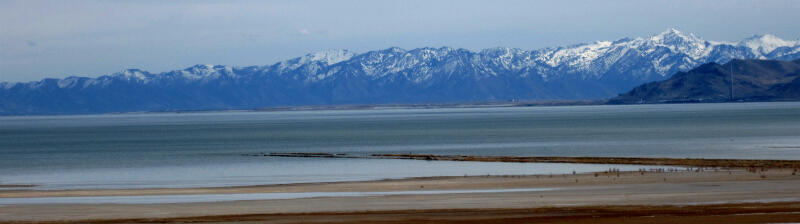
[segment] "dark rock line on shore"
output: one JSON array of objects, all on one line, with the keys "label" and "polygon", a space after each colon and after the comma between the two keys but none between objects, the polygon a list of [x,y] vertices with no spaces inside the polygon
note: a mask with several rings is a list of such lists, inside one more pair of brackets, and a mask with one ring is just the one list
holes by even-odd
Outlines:
[{"label": "dark rock line on shore", "polygon": [[747,168],[792,168],[796,169],[800,168],[800,160],[763,160],[741,159],[712,159],[690,158],[644,158],[622,157],[529,157],[507,156],[478,156],[456,155],[409,154],[376,154],[361,156],[350,155],[342,153],[337,154],[316,152],[317,153],[267,153],[241,154],[245,156],[299,157],[324,158],[353,158],[376,159],[397,159],[459,161],[492,162],[516,162],[539,163],[573,163],[598,164],[652,165],[677,166],[710,167]]}]

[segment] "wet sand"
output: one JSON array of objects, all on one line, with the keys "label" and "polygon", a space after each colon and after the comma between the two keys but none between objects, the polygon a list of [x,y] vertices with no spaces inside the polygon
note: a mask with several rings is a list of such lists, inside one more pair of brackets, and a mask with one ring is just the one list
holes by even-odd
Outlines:
[{"label": "wet sand", "polygon": [[[737,217],[731,223],[747,223],[748,218],[773,222],[800,221],[800,187],[800,176],[792,169],[716,170],[668,172],[611,172],[559,175],[440,177],[374,181],[183,189],[81,190],[65,190],[43,191],[13,190],[0,191],[0,198],[73,196],[221,194],[284,192],[343,192],[484,189],[539,188],[556,188],[552,191],[415,195],[398,195],[355,197],[335,197],[217,202],[149,204],[61,204],[7,205],[0,207],[0,222],[181,222],[188,221],[233,222],[246,221],[250,222],[269,221],[284,223],[320,221],[405,223],[416,221],[435,222],[506,222],[510,223],[534,221],[548,223],[585,220],[609,222],[638,220],[644,222],[655,217],[659,220],[671,220],[675,222],[726,221],[725,217]],[[717,208],[717,216],[691,212]],[[594,215],[601,219],[588,219]]]}]

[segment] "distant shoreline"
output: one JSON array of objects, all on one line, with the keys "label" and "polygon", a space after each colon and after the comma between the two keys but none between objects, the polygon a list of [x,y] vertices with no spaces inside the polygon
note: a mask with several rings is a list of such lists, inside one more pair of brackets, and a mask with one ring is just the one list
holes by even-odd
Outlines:
[{"label": "distant shoreline", "polygon": [[[545,156],[487,156],[465,155],[446,155],[424,154],[374,154],[366,156],[356,156],[344,154],[338,154],[318,152],[316,153],[269,153],[243,154],[243,156],[297,157],[328,158],[354,158],[377,159],[404,159],[438,161],[460,161],[483,162],[510,162],[533,163],[566,163],[589,164],[637,165],[674,166],[695,167],[750,168],[781,168],[800,169],[800,160],[775,160],[753,159],[716,159],[694,158],[656,158],[634,157],[567,157]],[[786,148],[800,148],[800,146],[787,146]]]},{"label": "distant shoreline", "polygon": [[219,109],[197,110],[174,110],[152,111],[108,112],[110,113],[76,113],[54,114],[0,114],[0,117],[33,117],[56,116],[77,116],[100,115],[121,115],[144,114],[166,114],[199,113],[236,112],[259,112],[302,111],[369,110],[392,109],[437,109],[460,108],[491,108],[514,107],[537,107],[560,106],[590,106],[607,105],[611,106],[624,105],[659,105],[682,104],[714,104],[737,103],[777,103],[800,102],[800,101],[745,101],[741,100],[731,101],[667,101],[656,103],[609,103],[608,99],[600,100],[564,100],[542,101],[500,102],[458,103],[441,103],[419,104],[375,104],[353,105],[321,105],[299,106],[284,106],[268,107],[252,109]]},{"label": "distant shoreline", "polygon": [[603,100],[553,100],[533,101],[511,102],[487,102],[465,103],[446,103],[396,104],[367,104],[345,105],[320,105],[298,106],[284,106],[268,107],[249,109],[219,109],[177,110],[147,111],[113,112],[103,113],[76,113],[54,114],[0,114],[0,117],[63,116],[100,115],[135,114],[183,113],[202,113],[225,112],[259,112],[282,111],[312,111],[335,110],[357,110],[380,109],[427,109],[450,108],[484,108],[507,107],[555,106],[571,106],[594,105],[607,105],[604,98]]}]

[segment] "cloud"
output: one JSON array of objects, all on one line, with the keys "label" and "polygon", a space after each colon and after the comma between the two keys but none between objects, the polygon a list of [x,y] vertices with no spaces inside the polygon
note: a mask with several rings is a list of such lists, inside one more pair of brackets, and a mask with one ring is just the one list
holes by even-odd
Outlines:
[{"label": "cloud", "polygon": [[302,35],[306,36],[311,34],[311,33],[308,29],[304,28],[302,29],[301,30],[300,28],[299,33]]}]

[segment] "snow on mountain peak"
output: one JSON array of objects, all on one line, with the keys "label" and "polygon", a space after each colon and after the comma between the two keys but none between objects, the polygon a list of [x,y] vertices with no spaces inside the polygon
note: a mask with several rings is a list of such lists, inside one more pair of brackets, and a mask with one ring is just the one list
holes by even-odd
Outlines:
[{"label": "snow on mountain peak", "polygon": [[128,80],[146,80],[147,76],[144,71],[137,69],[127,69],[115,74],[115,76],[124,78]]},{"label": "snow on mountain peak", "polygon": [[419,48],[408,51],[408,53],[413,54],[420,57],[424,60],[436,58],[434,59],[440,59],[445,56],[449,55],[455,51],[455,49],[450,47],[442,47],[438,48],[427,47],[423,48]]},{"label": "snow on mountain peak", "polygon": [[526,52],[523,50],[515,48],[503,47],[496,47],[492,48],[482,49],[480,53],[485,54],[496,56],[506,56]]},{"label": "snow on mountain peak", "polygon": [[185,71],[189,71],[194,73],[203,74],[207,74],[216,72],[217,71],[213,68],[216,66],[209,64],[198,64],[183,70]]},{"label": "snow on mountain peak", "polygon": [[[681,53],[685,54],[694,60],[698,60],[709,55],[713,49],[713,46],[720,43],[712,43],[701,38],[692,33],[687,34],[673,28],[672,28],[657,35],[652,36],[646,40],[645,45],[648,45],[668,48],[675,53]],[[650,48],[651,51],[656,49]]]},{"label": "snow on mountain peak", "polygon": [[578,45],[567,48],[560,48],[551,52],[551,53],[545,55],[541,60],[551,67],[557,67],[561,65],[565,62],[570,66],[578,66],[584,69],[596,59],[608,51],[610,46],[612,46],[613,42],[607,41],[598,41],[594,43]]},{"label": "snow on mountain peak", "polygon": [[703,39],[698,37],[692,33],[687,34],[673,28],[671,28],[657,35],[652,36],[648,39],[655,43],[669,45],[675,45],[690,44],[700,42],[705,42]]},{"label": "snow on mountain peak", "polygon": [[752,50],[754,54],[767,54],[773,51],[778,48],[783,47],[790,47],[798,45],[798,41],[790,41],[784,40],[780,38],[770,34],[766,34],[762,35],[755,35],[749,38],[743,40],[738,44],[741,46],[746,46]]},{"label": "snow on mountain peak", "polygon": [[322,64],[326,66],[332,65],[340,62],[350,60],[356,54],[347,50],[341,49],[330,49],[332,50],[327,50],[310,53],[298,58],[295,58],[280,62],[280,66],[281,70],[293,70],[301,67],[308,64],[313,63],[318,63]]},{"label": "snow on mountain peak", "polygon": [[328,65],[336,64],[337,63],[348,60],[354,56],[355,54],[347,50],[341,49],[333,49],[329,50],[319,51],[314,53],[308,54],[301,58],[300,62],[303,64],[314,61],[315,62],[322,62]]},{"label": "snow on mountain peak", "polygon": [[396,53],[401,53],[406,52],[406,50],[398,47],[392,47],[388,48],[382,51],[386,51]]},{"label": "snow on mountain peak", "polygon": [[217,65],[205,64],[198,64],[180,71],[181,76],[190,80],[195,80],[213,78],[218,78],[224,72],[232,76],[236,76],[232,71],[232,67],[228,66]]},{"label": "snow on mountain peak", "polygon": [[57,86],[60,88],[69,88],[74,87],[77,82],[79,78],[77,77],[69,77],[57,81]]},{"label": "snow on mountain peak", "polygon": [[[676,29],[669,29],[658,34],[647,37],[619,39],[615,41],[600,41],[563,47],[531,50],[503,47],[490,48],[475,52],[460,48],[443,47],[437,48],[430,47],[407,50],[396,47],[367,52],[358,56],[350,51],[338,49],[315,52],[277,63],[278,69],[272,70],[270,66],[253,67],[251,73],[265,74],[270,72],[312,82],[343,74],[364,74],[376,79],[384,77],[402,77],[417,82],[431,79],[437,71],[450,75],[467,71],[476,71],[479,75],[494,76],[502,75],[539,76],[549,80],[562,76],[579,75],[583,77],[598,77],[632,70],[631,75],[644,79],[653,75],[667,76],[677,71],[684,71],[702,63],[711,62],[722,62],[735,58],[774,58],[785,57],[796,58],[800,50],[800,41],[789,41],[770,35],[757,35],[736,43],[707,41],[690,33],[684,33]],[[221,78],[239,79],[248,74],[228,66],[201,64],[184,69],[160,74],[153,74],[136,69],[129,69],[112,75],[86,80],[83,85],[106,85],[116,80],[138,83],[162,83],[177,79],[188,81],[208,82]],[[68,78],[58,81],[58,87],[65,88],[74,86],[82,80]],[[12,84],[0,84],[0,88],[11,88]],[[792,47],[788,50],[776,51],[780,47]]]}]

